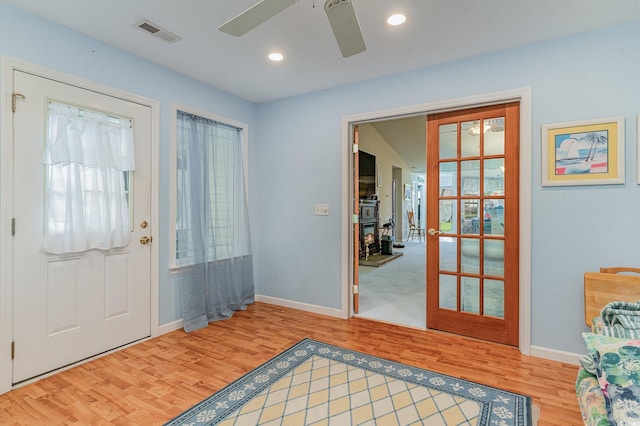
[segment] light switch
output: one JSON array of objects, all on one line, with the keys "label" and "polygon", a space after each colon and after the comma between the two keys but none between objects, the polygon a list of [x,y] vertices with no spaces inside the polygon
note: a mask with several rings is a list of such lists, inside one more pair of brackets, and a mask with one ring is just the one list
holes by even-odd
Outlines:
[{"label": "light switch", "polygon": [[328,216],[329,214],[329,205],[327,204],[316,204],[315,207],[315,214],[318,216]]}]

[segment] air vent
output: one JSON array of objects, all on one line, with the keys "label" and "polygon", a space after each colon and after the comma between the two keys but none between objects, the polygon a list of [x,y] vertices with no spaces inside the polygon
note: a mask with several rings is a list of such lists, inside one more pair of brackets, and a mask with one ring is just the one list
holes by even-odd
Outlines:
[{"label": "air vent", "polygon": [[145,19],[144,19],[134,24],[134,26],[149,34],[161,39],[168,43],[173,43],[183,39],[182,38],[171,32]]}]

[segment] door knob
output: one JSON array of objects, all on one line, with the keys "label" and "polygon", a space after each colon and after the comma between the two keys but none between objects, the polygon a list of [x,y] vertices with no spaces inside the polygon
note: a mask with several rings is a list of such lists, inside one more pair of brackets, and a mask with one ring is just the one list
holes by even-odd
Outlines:
[{"label": "door knob", "polygon": [[427,231],[430,236],[434,236],[441,233],[440,231],[437,231],[433,228],[429,228],[431,229],[427,229],[429,230]]},{"label": "door knob", "polygon": [[143,236],[140,238],[140,242],[142,245],[146,245],[149,244],[152,240],[152,238],[147,236]]}]

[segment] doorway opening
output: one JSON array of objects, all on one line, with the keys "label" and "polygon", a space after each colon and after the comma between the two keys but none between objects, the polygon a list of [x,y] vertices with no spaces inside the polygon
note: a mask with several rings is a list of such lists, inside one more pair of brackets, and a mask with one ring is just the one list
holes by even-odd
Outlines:
[{"label": "doorway opening", "polygon": [[[519,294],[519,350],[526,355],[531,355],[531,309],[530,305],[531,291],[531,190],[532,186],[531,123],[531,89],[527,87],[497,92],[382,111],[376,111],[343,117],[343,143],[345,159],[343,163],[343,193],[345,201],[343,209],[344,218],[349,218],[343,222],[343,253],[354,253],[354,244],[360,244],[354,230],[354,224],[358,224],[357,209],[357,197],[352,189],[354,184],[354,170],[352,156],[354,151],[352,145],[358,141],[358,128],[364,124],[437,113],[512,102],[520,102],[519,125],[520,150],[519,157],[520,208],[517,220],[519,227],[519,256],[518,260],[520,275],[518,284]],[[361,290],[357,280],[358,262],[354,262],[354,256],[347,255],[343,257],[342,269],[343,285],[342,314],[345,319],[358,313],[357,306]],[[406,217],[403,225],[396,224],[397,232],[406,232],[407,222]],[[426,204],[426,195],[421,200],[421,204]],[[404,191],[404,186],[397,193]]]},{"label": "doorway opening", "polygon": [[[370,226],[372,234],[364,232],[363,239],[371,235],[371,243],[364,241],[359,243],[369,249],[360,255],[358,270],[359,294],[359,317],[422,329],[426,329],[426,248],[424,236],[413,232],[410,222],[424,230],[425,207],[423,202],[426,165],[426,115],[368,122],[359,125],[359,206],[373,205],[375,209],[372,217],[359,215],[360,227],[365,227],[372,222],[378,223],[377,230]],[[380,251],[380,256],[372,256]]]}]

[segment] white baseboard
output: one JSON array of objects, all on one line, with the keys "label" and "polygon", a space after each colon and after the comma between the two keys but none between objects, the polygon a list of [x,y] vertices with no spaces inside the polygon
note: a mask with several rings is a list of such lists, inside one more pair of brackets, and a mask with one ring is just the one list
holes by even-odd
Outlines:
[{"label": "white baseboard", "polygon": [[289,308],[296,309],[313,313],[320,314],[343,319],[347,319],[343,315],[341,309],[335,309],[304,303],[262,295],[256,295],[255,298],[256,301]]},{"label": "white baseboard", "polygon": [[167,333],[173,331],[183,328],[183,321],[184,320],[181,319],[165,324],[159,326],[157,331],[159,336]]},{"label": "white baseboard", "polygon": [[[254,300],[261,302],[284,307],[330,316],[332,317],[343,318],[341,311],[337,309],[332,309],[320,306],[297,302],[285,299],[281,299],[267,296],[256,295]],[[159,326],[157,330],[157,334],[158,336],[183,328],[183,320],[179,319]]]},{"label": "white baseboard", "polygon": [[549,360],[571,364],[575,365],[579,365],[579,360],[583,354],[578,354],[534,346],[531,346],[531,351],[530,356],[547,359]]}]

